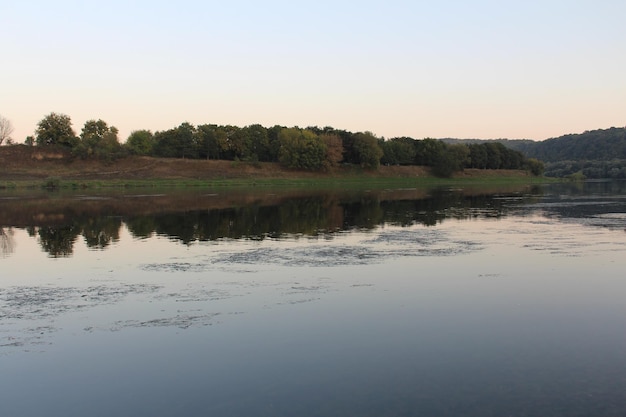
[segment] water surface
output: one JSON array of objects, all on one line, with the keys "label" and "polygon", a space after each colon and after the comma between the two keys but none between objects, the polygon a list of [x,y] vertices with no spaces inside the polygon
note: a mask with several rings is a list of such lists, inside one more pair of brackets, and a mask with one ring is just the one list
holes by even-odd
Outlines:
[{"label": "water surface", "polygon": [[626,407],[626,285],[623,275],[626,246],[626,194],[622,182],[496,190],[392,190],[361,192],[247,192],[143,193],[104,195],[0,195],[0,267],[0,415],[21,416],[157,416],[161,415],[270,416],[622,416]]}]

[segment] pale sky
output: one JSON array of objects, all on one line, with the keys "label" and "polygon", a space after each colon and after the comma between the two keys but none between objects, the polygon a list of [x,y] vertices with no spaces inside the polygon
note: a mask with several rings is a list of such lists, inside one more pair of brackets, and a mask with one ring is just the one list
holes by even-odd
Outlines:
[{"label": "pale sky", "polygon": [[78,134],[87,119],[101,119],[119,128],[122,142],[133,129],[166,130],[183,122],[245,125],[327,126],[354,131],[371,131],[382,137],[528,138],[537,140],[595,129],[626,125],[626,0],[410,1],[274,0],[258,1],[227,0],[214,1],[68,1],[0,0],[0,114],[14,123],[14,139],[20,143],[35,130],[37,122],[52,111],[69,115]]}]

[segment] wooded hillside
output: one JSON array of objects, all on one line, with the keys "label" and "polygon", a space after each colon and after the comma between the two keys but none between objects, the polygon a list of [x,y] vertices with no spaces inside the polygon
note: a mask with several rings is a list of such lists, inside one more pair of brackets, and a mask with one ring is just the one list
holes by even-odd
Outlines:
[{"label": "wooded hillside", "polygon": [[[541,141],[500,139],[496,141],[511,149],[519,151],[527,158],[535,158],[546,163],[545,176],[563,177],[576,174],[582,177],[591,178],[626,178],[626,128],[619,128],[613,127],[608,129],[598,129],[576,134],[569,134]],[[444,139],[449,143],[483,143],[488,141],[477,139],[464,140]]]}]

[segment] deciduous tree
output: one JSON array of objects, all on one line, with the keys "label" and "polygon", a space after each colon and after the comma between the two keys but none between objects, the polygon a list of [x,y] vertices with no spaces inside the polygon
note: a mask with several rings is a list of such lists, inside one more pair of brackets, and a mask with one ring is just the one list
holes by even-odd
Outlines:
[{"label": "deciduous tree", "polygon": [[125,145],[126,148],[129,153],[135,155],[151,155],[153,149],[154,143],[154,136],[150,130],[138,130],[132,132],[127,139]]},{"label": "deciduous tree", "polygon": [[303,130],[295,128],[284,128],[279,132],[278,139],[280,144],[279,155],[279,162],[284,166],[290,168],[313,170],[317,170],[322,168],[326,160],[326,147],[323,141],[314,132],[307,130]]},{"label": "deciduous tree", "polygon": [[383,152],[378,142],[378,138],[370,132],[356,133],[353,139],[353,148],[359,163],[363,168],[376,169],[380,166],[380,160],[383,156]]},{"label": "deciduous tree", "polygon": [[84,158],[91,157],[108,160],[114,159],[121,156],[122,147],[118,139],[118,129],[113,126],[109,127],[105,121],[100,120],[89,120],[85,123],[77,144],[73,149],[74,154]]},{"label": "deciduous tree", "polygon": [[4,141],[10,142],[11,140],[11,133],[12,135],[14,129],[12,125],[11,121],[0,115],[0,144],[1,146]]},{"label": "deciduous tree", "polygon": [[197,136],[195,133],[195,127],[189,123],[185,122],[176,128],[160,132],[156,132],[154,136],[155,141],[154,148],[154,155],[162,157],[189,158],[198,158],[198,147],[195,140]]},{"label": "deciduous tree", "polygon": [[534,158],[528,158],[525,162],[525,166],[527,170],[531,172],[534,176],[539,176],[543,175],[545,168],[544,163]]},{"label": "deciduous tree", "polygon": [[320,137],[324,143],[326,147],[326,161],[325,163],[328,168],[338,166],[343,158],[343,146],[341,138],[336,134],[322,134]]},{"label": "deciduous tree", "polygon": [[73,129],[70,117],[66,115],[53,112],[46,116],[38,123],[36,131],[36,141],[38,145],[61,145],[69,147],[74,147],[79,142]]},{"label": "deciduous tree", "polygon": [[403,165],[410,165],[414,163],[416,152],[414,139],[406,137],[398,137],[400,138],[395,138],[385,141],[381,141],[381,147],[383,151],[383,156],[381,160],[382,164]]}]

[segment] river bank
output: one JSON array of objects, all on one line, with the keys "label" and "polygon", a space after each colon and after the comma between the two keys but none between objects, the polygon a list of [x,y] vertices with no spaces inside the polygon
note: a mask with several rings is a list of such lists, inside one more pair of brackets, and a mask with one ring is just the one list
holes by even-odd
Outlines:
[{"label": "river bank", "polygon": [[434,177],[427,166],[382,166],[375,170],[367,170],[355,165],[343,165],[327,171],[316,172],[287,169],[276,163],[215,160],[201,160],[158,158],[139,156],[131,156],[111,161],[105,161],[75,158],[67,150],[24,146],[0,147],[0,188],[28,188],[32,187],[67,188],[162,186],[286,185],[331,186],[335,184],[425,184],[459,182],[539,182],[544,179],[531,176],[527,171],[507,170],[485,170],[469,169],[456,173],[450,180]]}]

